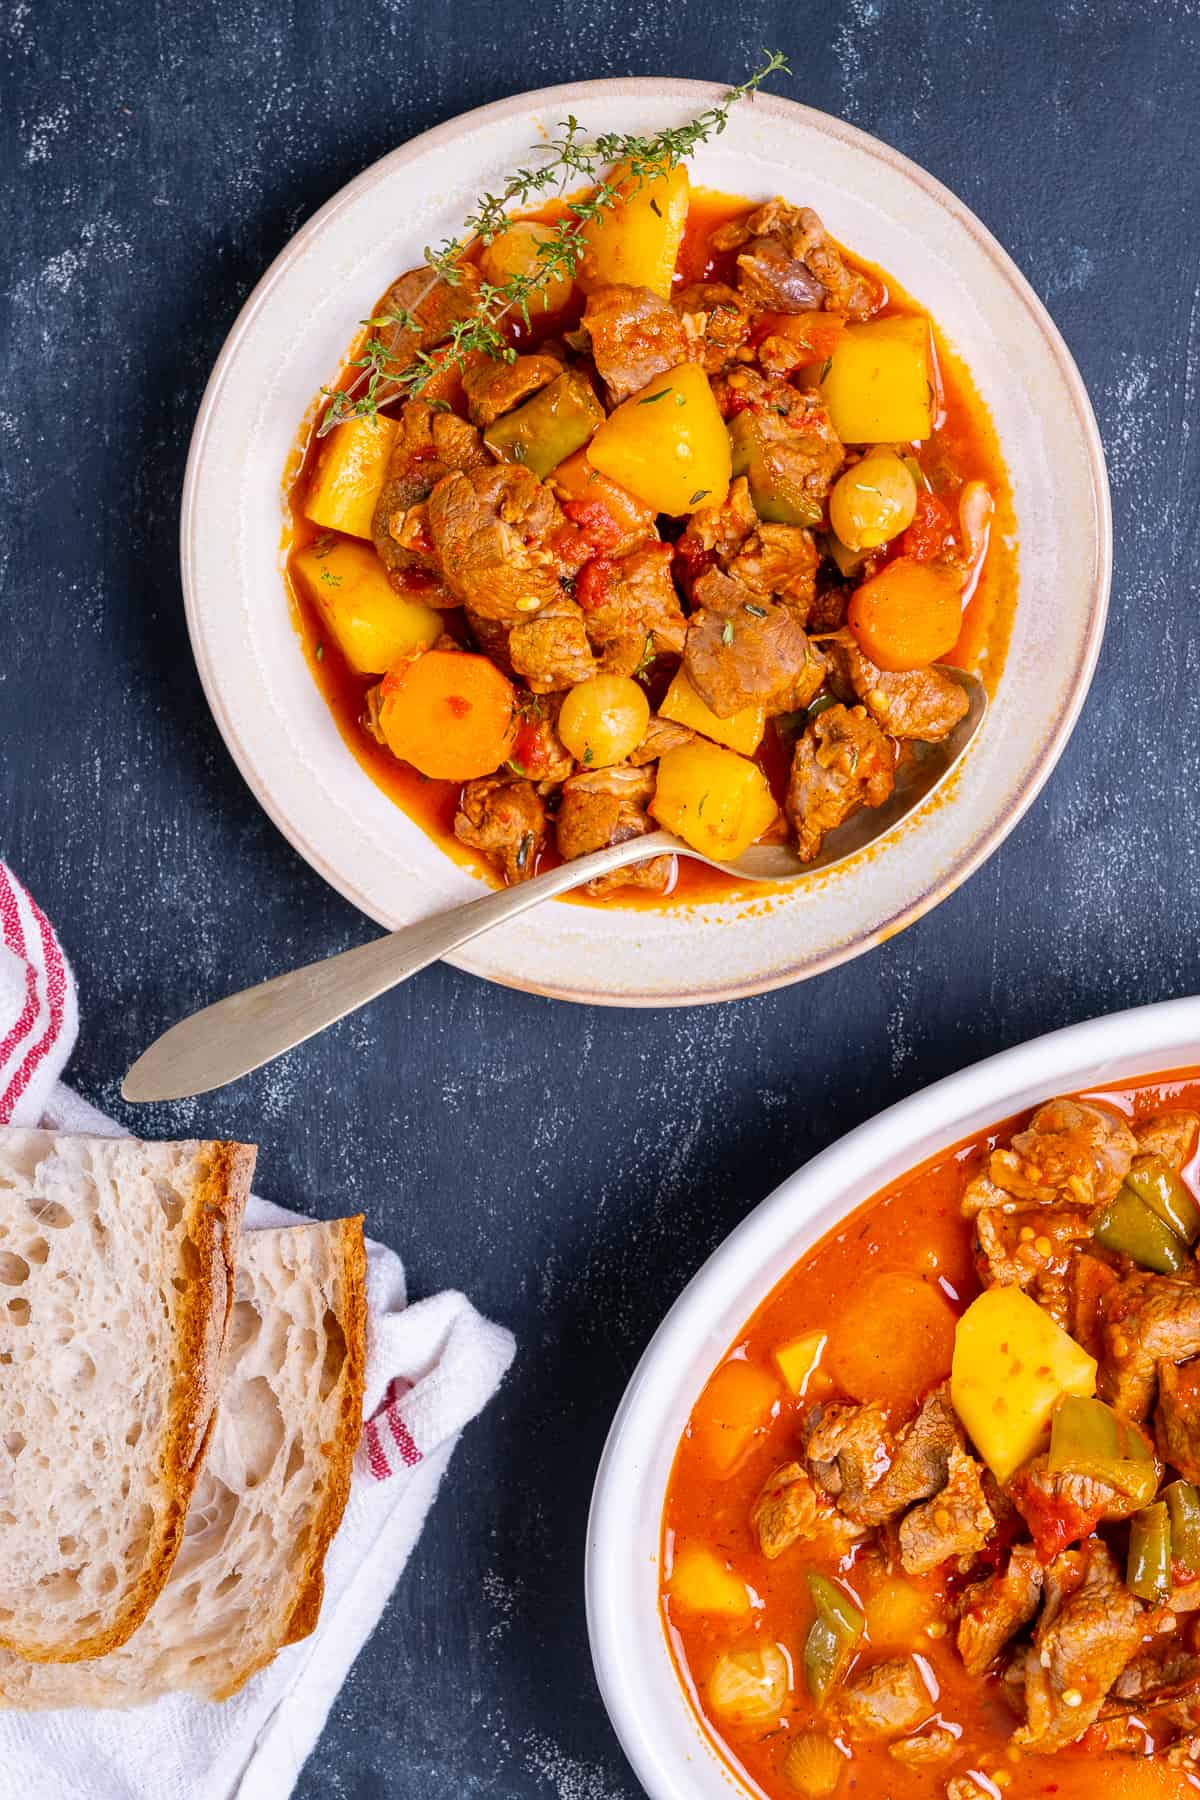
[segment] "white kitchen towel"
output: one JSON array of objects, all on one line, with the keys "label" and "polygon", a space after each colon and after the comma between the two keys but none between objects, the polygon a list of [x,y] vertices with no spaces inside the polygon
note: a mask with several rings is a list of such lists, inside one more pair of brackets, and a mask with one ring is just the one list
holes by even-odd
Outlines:
[{"label": "white kitchen towel", "polygon": [[[394,1252],[368,1238],[368,1348],[364,1430],[347,1509],[325,1563],[326,1593],[317,1629],[309,1638],[286,1649],[231,1700],[219,1705],[177,1696],[134,1711],[0,1712],[0,1800],[286,1800],[352,1663],[375,1624],[406,1563],[464,1426],[495,1393],[515,1353],[511,1334],[482,1317],[463,1295],[449,1291],[408,1306],[402,1264]],[[0,960],[0,1054],[0,1094],[8,1091],[13,1069],[30,1069],[11,1118],[64,1131],[119,1135],[121,1129],[61,1084],[53,1085],[74,1041],[74,987],[53,933],[10,871],[0,862],[0,929],[9,961]],[[252,1195],[246,1214],[246,1229],[299,1223],[299,1216]],[[15,1027],[20,1020],[26,1044],[43,1044],[35,1065],[18,1049]],[[36,1082],[39,1112],[31,1116],[29,1096]]]}]

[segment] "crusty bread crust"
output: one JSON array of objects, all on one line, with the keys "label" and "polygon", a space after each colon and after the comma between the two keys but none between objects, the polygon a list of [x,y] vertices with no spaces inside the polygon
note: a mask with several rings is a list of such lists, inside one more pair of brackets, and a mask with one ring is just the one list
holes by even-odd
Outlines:
[{"label": "crusty bread crust", "polygon": [[168,1578],[182,1539],[190,1499],[200,1470],[219,1395],[225,1343],[232,1302],[238,1234],[255,1167],[256,1147],[218,1140],[203,1146],[202,1163],[187,1204],[188,1233],[198,1253],[198,1263],[178,1298],[170,1415],[164,1436],[163,1483],[169,1500],[158,1516],[144,1566],[104,1629],[66,1645],[50,1646],[22,1642],[18,1636],[0,1632],[0,1645],[30,1662],[67,1663],[100,1657],[127,1641],[146,1616]]},{"label": "crusty bread crust", "polygon": [[362,1214],[335,1221],[338,1236],[334,1252],[341,1264],[342,1302],[338,1316],[347,1349],[339,1378],[341,1388],[334,1436],[327,1449],[327,1474],[320,1507],[312,1523],[307,1556],[296,1576],[297,1597],[280,1640],[271,1651],[232,1671],[227,1683],[212,1696],[220,1702],[231,1697],[281,1649],[310,1635],[317,1625],[324,1594],[323,1567],[328,1548],[340,1524],[349,1497],[354,1456],[361,1436],[366,1357],[366,1260]]}]

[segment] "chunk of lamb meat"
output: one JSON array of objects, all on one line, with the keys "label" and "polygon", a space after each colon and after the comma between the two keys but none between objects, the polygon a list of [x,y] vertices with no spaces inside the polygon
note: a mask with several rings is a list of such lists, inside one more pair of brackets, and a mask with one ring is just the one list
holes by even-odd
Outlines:
[{"label": "chunk of lamb meat", "polygon": [[682,322],[672,306],[649,288],[616,284],[596,289],[589,295],[581,324],[590,337],[595,366],[606,387],[609,404],[613,407],[645,388],[655,377],[687,361],[687,343]]},{"label": "chunk of lamb meat", "polygon": [[[386,569],[399,584],[421,585],[423,598],[435,606],[452,607],[459,603],[440,578],[442,571],[429,528],[425,503],[439,481],[450,472],[485,468],[488,460],[477,428],[452,413],[438,410],[421,400],[412,400],[403,407],[372,522],[372,542]],[[410,582],[414,574],[421,578],[419,583]]]},{"label": "chunk of lamb meat", "polygon": [[475,615],[510,625],[562,597],[561,576],[572,574],[578,565],[570,561],[573,534],[559,529],[566,524],[552,493],[528,469],[509,463],[442,476],[429,499],[429,525],[447,586]]},{"label": "chunk of lamb meat", "polygon": [[533,781],[543,796],[559,785],[574,772],[575,762],[558,735],[557,724],[563,695],[554,693],[546,696],[520,695],[522,719],[509,763],[521,774]]},{"label": "chunk of lamb meat", "polygon": [[719,718],[728,718],[749,705],[762,705],[770,712],[797,710],[808,705],[822,686],[826,670],[824,658],[811,643],[788,607],[756,594],[717,569],[710,569],[694,584],[693,599],[698,609],[688,622],[683,657],[686,674],[699,695]]},{"label": "chunk of lamb meat", "polygon": [[514,624],[508,633],[508,654],[513,668],[534,694],[544,694],[567,689],[594,674],[596,667],[581,608],[561,592],[537,613]]},{"label": "chunk of lamb meat", "polygon": [[662,654],[682,654],[687,626],[671,574],[672,552],[670,545],[650,540],[621,557],[593,557],[580,571],[574,586],[590,642],[599,654],[601,669],[607,673],[631,675],[647,660]]},{"label": "chunk of lamb meat", "polygon": [[1194,1157],[1200,1132],[1200,1116],[1194,1112],[1181,1110],[1157,1116],[1135,1125],[1134,1130],[1138,1154],[1155,1154],[1178,1172]]},{"label": "chunk of lamb meat", "polygon": [[1066,1198],[1088,1208],[1114,1197],[1128,1172],[1138,1144],[1126,1121],[1118,1114],[1096,1104],[1056,1098],[1037,1108],[1027,1129],[1013,1137],[1010,1147],[994,1150],[989,1161],[990,1180],[1017,1198],[1042,1202]]},{"label": "chunk of lamb meat", "polygon": [[385,319],[390,315],[402,315],[415,321],[410,328],[382,326],[377,328],[379,337],[389,346],[391,371],[396,373],[410,365],[420,351],[432,349],[446,339],[455,323],[472,315],[476,310],[480,277],[478,269],[470,263],[459,264],[459,279],[452,285],[440,279],[431,283],[429,266],[423,265],[402,274],[388,289],[375,309],[374,316]]},{"label": "chunk of lamb meat", "polygon": [[970,703],[964,688],[935,667],[898,672],[880,671],[849,638],[831,643],[830,655],[838,672],[878,725],[895,738],[933,742],[942,741],[966,714]]},{"label": "chunk of lamb meat", "polygon": [[1200,1287],[1192,1282],[1137,1271],[1122,1278],[1105,1299],[1098,1389],[1099,1396],[1134,1421],[1145,1421],[1153,1410],[1157,1389],[1157,1365],[1161,1362],[1182,1363],[1200,1355]]},{"label": "chunk of lamb meat", "polygon": [[675,572],[689,600],[693,598],[693,587],[696,580],[714,565],[725,569],[741,547],[759,529],[759,520],[750,497],[747,477],[739,476],[732,481],[727,496],[719,505],[698,508],[690,517],[675,545]]},{"label": "chunk of lamb meat", "polygon": [[898,1431],[890,1467],[858,1507],[859,1520],[867,1526],[881,1525],[915,1503],[939,1494],[949,1479],[953,1456],[964,1447],[963,1433],[950,1403],[948,1385],[942,1384],[927,1396],[916,1416]]},{"label": "chunk of lamb meat", "polygon": [[895,747],[863,709],[834,705],[821,712],[796,743],[784,806],[796,838],[797,852],[802,862],[816,859],[826,835],[864,807],[882,806],[894,789]]},{"label": "chunk of lamb meat", "polygon": [[1047,1755],[1080,1738],[1096,1720],[1109,1690],[1139,1647],[1144,1631],[1144,1613],[1140,1602],[1124,1587],[1112,1556],[1100,1538],[1091,1538],[1077,1550],[1066,1551],[1052,1562],[1045,1576],[1046,1599],[1033,1638],[1033,1653],[1024,1661],[1026,1722],[1013,1736],[1014,1746]]},{"label": "chunk of lamb meat", "polygon": [[516,357],[511,363],[488,358],[467,370],[462,379],[471,420],[484,431],[498,418],[547,385],[563,371],[564,365],[559,357],[544,352]]},{"label": "chunk of lamb meat", "polygon": [[878,303],[878,291],[873,281],[850,268],[811,207],[795,207],[778,197],[714,232],[710,243],[719,251],[738,250],[738,287],[752,306],[790,313],[820,308],[845,313],[856,320],[868,317]]},{"label": "chunk of lamb meat", "polygon": [[845,451],[833,428],[827,408],[815,392],[805,391],[741,365],[713,379],[713,393],[726,420],[748,413],[765,484],[783,487],[804,497],[818,516],[832,483],[844,464]]},{"label": "chunk of lamb meat", "polygon": [[[571,860],[601,848],[647,834],[653,827],[645,811],[654,794],[655,777],[652,769],[622,765],[574,775],[564,783],[556,825],[557,846],[564,860]],[[673,856],[663,854],[595,879],[587,884],[587,892],[597,897],[625,885],[641,886],[660,893],[668,887],[673,873]]]},{"label": "chunk of lamb meat", "polygon": [[1158,1367],[1158,1401],[1156,1415],[1156,1440],[1160,1455],[1184,1477],[1194,1483],[1200,1481],[1200,1358],[1179,1366],[1161,1361]]},{"label": "chunk of lamb meat", "polygon": [[917,1736],[903,1739],[889,1745],[888,1754],[895,1760],[910,1768],[924,1768],[950,1760],[959,1750],[959,1738],[947,1727],[935,1726]]},{"label": "chunk of lamb meat", "polygon": [[1108,1296],[1117,1285],[1119,1278],[1112,1268],[1097,1255],[1077,1253],[1072,1260],[1068,1276],[1068,1332],[1098,1363],[1103,1355],[1103,1325]]},{"label": "chunk of lamb meat", "polygon": [[895,1441],[882,1408],[872,1401],[863,1405],[836,1403],[815,1407],[806,1418],[803,1433],[803,1451],[810,1472],[819,1489],[836,1500],[844,1515],[857,1523],[865,1523],[862,1513],[870,1511],[870,1493],[890,1470],[895,1454]]},{"label": "chunk of lamb meat", "polygon": [[727,566],[729,575],[757,595],[778,597],[795,615],[802,625],[807,622],[815,595],[819,559],[811,532],[805,527],[783,524],[763,523],[743,544]]},{"label": "chunk of lamb meat", "polygon": [[934,1700],[920,1667],[913,1657],[897,1657],[873,1665],[845,1683],[838,1697],[838,1715],[845,1729],[852,1734],[889,1738],[905,1735],[915,1730],[930,1718],[934,1710]]},{"label": "chunk of lamb meat", "polygon": [[733,360],[750,335],[752,318],[750,310],[741,296],[727,284],[702,282],[688,285],[672,293],[671,303],[680,317],[685,339],[687,359],[701,363],[710,374],[718,372]]},{"label": "chunk of lamb meat", "polygon": [[797,1542],[824,1539],[841,1552],[863,1535],[863,1528],[846,1519],[816,1487],[802,1465],[792,1462],[781,1466],[772,1474],[755,1500],[750,1517],[751,1528],[756,1533],[763,1555],[772,1561]]},{"label": "chunk of lamb meat", "polygon": [[675,723],[656,714],[651,717],[645,739],[631,754],[628,760],[636,766],[654,762],[671,750],[684,747],[695,741],[697,734],[689,728]]},{"label": "chunk of lamb meat", "polygon": [[1099,1523],[1127,1519],[1142,1505],[1110,1482],[1091,1476],[1063,1471],[1051,1473],[1046,1452],[1027,1461],[1011,1478],[1005,1490],[1028,1526],[1041,1560],[1045,1563],[1071,1544],[1087,1538]]},{"label": "chunk of lamb meat", "polygon": [[455,836],[465,844],[480,851],[501,865],[506,884],[513,885],[532,878],[536,870],[537,859],[546,840],[546,820],[544,804],[529,780],[495,774],[467,782],[462,790],[454,823]]},{"label": "chunk of lamb meat", "polygon": [[1070,1281],[1079,1245],[1092,1242],[1090,1212],[1073,1208],[1014,1205],[994,1206],[978,1212],[975,1221],[978,1272],[983,1286],[1020,1286],[1066,1330],[1071,1314]]},{"label": "chunk of lamb meat", "polygon": [[964,1450],[956,1449],[951,1453],[947,1483],[934,1497],[909,1511],[901,1522],[898,1533],[902,1567],[910,1574],[928,1573],[953,1557],[968,1558],[982,1549],[996,1524],[983,1490],[979,1465]]},{"label": "chunk of lamb meat", "polygon": [[1033,1548],[1020,1544],[1013,1549],[1004,1572],[993,1573],[972,1584],[961,1597],[956,1641],[960,1657],[969,1675],[981,1675],[1013,1637],[1032,1621],[1040,1602],[1044,1571]]}]

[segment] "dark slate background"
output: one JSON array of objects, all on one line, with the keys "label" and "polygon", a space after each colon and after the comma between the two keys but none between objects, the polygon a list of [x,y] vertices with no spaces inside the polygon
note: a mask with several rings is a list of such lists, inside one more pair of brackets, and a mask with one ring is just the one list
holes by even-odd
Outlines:
[{"label": "dark slate background", "polygon": [[[356,1207],[405,1256],[415,1296],[458,1284],[519,1335],[520,1357],[499,1399],[467,1433],[420,1545],[299,1786],[305,1800],[623,1800],[636,1794],[590,1675],[581,1592],[585,1511],[610,1412],[661,1311],[726,1230],[792,1168],[885,1103],[994,1050],[1091,1013],[1184,993],[1197,986],[1197,534],[1200,445],[1196,100],[1200,19],[1194,1],[985,5],[972,0],[816,0],[811,6],[679,0],[671,9],[399,0],[211,0],[203,6],[7,0],[0,18],[0,243],[0,846],[57,922],[79,976],[85,1030],[70,1075],[87,1096],[145,1132],[216,1131],[259,1141],[262,1192],[314,1214]],[[737,79],[765,44],[784,46],[799,73],[775,89],[864,126],[927,166],[981,214],[1045,298],[1081,365],[1105,435],[1115,500],[1116,566],[1111,623],[1090,703],[1046,794],[986,868],[935,913],[869,957],[792,991],[696,1012],[594,1012],[500,991],[440,966],[261,1075],[206,1101],[135,1112],[117,1099],[123,1069],[164,1025],[202,1001],[369,936],[372,929],[295,856],[243,788],[208,716],[187,648],[177,574],[177,511],[188,436],[208,370],[245,295],[295,228],[353,174],[398,143],[466,108],[536,85],[630,73]]]}]

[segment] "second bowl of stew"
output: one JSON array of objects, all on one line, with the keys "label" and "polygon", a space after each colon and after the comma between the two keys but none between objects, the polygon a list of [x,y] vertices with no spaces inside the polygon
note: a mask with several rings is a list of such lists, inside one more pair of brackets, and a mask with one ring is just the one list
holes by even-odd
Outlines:
[{"label": "second bowl of stew", "polygon": [[[450,237],[571,114],[586,136],[674,131],[723,96],[698,83],[590,83],[507,100],[431,133],[367,170],[298,234],[253,295],[214,372],[194,438],[184,503],[183,566],[192,642],[216,718],[256,794],[308,859],[379,922],[392,926],[662,823],[717,862],[776,837],[810,861],[839,821],[885,800],[900,766],[945,738],[964,702],[940,663],[968,665],[988,684],[992,709],[963,769],[936,801],[845,865],[764,894],[683,858],[656,857],[599,891],[542,909],[460,953],[473,971],[563,997],[637,1004],[719,999],[803,978],[881,941],[949,893],[1009,831],[1051,770],[1084,698],[1104,624],[1109,558],[1107,487],[1092,414],[1065,345],[1010,260],[960,202],[900,156],[842,123],[762,94],[732,109],[726,131],[645,177],[619,161],[592,190],[512,204],[494,229],[464,244],[448,281],[422,263],[424,246]],[[581,255],[480,340],[478,312],[611,188],[616,199],[585,223]]]},{"label": "second bowl of stew", "polygon": [[857,1793],[907,1800],[1081,1800],[1098,1792],[1135,1800],[1200,1791],[1200,1003],[1190,999],[1093,1022],[1007,1052],[907,1100],[825,1152],[765,1201],[713,1256],[669,1314],[629,1386],[598,1472],[588,1544],[588,1616],[600,1685],[625,1748],[653,1800],[702,1800],[742,1789],[775,1800]]}]

